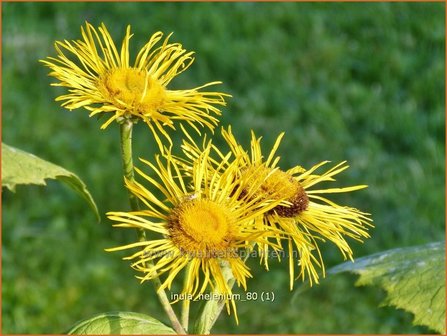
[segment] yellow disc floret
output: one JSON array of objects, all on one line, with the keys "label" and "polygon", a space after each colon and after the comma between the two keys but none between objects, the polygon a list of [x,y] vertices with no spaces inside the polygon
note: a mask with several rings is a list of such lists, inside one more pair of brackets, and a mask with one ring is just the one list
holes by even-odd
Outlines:
[{"label": "yellow disc floret", "polygon": [[292,175],[279,169],[274,169],[263,166],[251,166],[243,171],[242,178],[246,177],[248,181],[261,178],[265,181],[261,185],[257,194],[262,196],[265,199],[269,198],[273,200],[284,200],[290,204],[286,205],[277,205],[267,213],[275,213],[282,217],[294,217],[307,209],[309,202],[308,197],[304,189],[298,181],[294,179]]},{"label": "yellow disc floret", "polygon": [[201,257],[214,257],[219,253],[225,252],[229,247],[231,239],[231,229],[233,222],[230,212],[225,207],[212,201],[204,199],[194,199],[183,202],[174,209],[169,218],[169,232],[174,243],[178,248],[187,253],[195,253],[206,254]]},{"label": "yellow disc floret", "polygon": [[135,114],[149,116],[161,110],[165,101],[166,95],[166,89],[155,79],[154,79],[145,71],[132,68],[119,68],[106,72],[99,80],[99,87],[104,96],[117,105],[131,114]]}]

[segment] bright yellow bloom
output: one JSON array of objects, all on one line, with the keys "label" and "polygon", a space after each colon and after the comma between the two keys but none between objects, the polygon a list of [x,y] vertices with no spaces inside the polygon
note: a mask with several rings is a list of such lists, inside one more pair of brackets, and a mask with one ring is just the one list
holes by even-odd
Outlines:
[{"label": "bright yellow bloom", "polygon": [[134,62],[130,65],[129,42],[132,36],[128,25],[120,50],[117,49],[104,23],[97,30],[87,22],[85,28],[81,27],[82,40],[72,41],[56,41],[57,58],[51,57],[41,61],[53,71],[49,74],[61,81],[51,85],[67,87],[70,93],[55,98],[59,101],[63,101],[62,106],[71,110],[82,107],[90,111],[90,116],[106,113],[110,117],[100,128],[105,128],[115,120],[119,121],[126,117],[135,120],[141,119],[148,124],[160,145],[157,131],[169,138],[164,127],[173,127],[174,120],[183,120],[197,130],[195,123],[213,129],[218,121],[212,114],[220,116],[220,110],[214,105],[225,105],[224,97],[229,95],[217,92],[202,92],[201,89],[221,82],[212,82],[189,90],[170,90],[166,87],[176,76],[187,69],[193,62],[193,52],[188,52],[178,43],[168,43],[170,35],[164,40],[160,46],[156,46],[163,34],[159,32],[154,34],[138,53]]},{"label": "bright yellow bloom", "polygon": [[[327,164],[326,160],[307,170],[300,166],[296,166],[288,170],[282,170],[278,167],[279,157],[275,155],[284,133],[279,135],[272,149],[266,158],[262,153],[261,146],[261,138],[257,138],[252,131],[250,151],[245,151],[232,134],[231,127],[227,131],[223,129],[222,134],[234,156],[238,158],[239,166],[238,174],[234,179],[238,179],[243,190],[252,189],[252,181],[264,181],[252,194],[261,200],[277,201],[282,200],[282,202],[258,218],[262,225],[283,233],[282,240],[287,242],[286,246],[289,254],[290,285],[292,289],[295,276],[295,258],[300,269],[297,278],[309,278],[310,284],[314,281],[318,283],[319,275],[316,268],[321,268],[324,277],[324,264],[319,248],[319,244],[328,240],[334,243],[339,249],[345,259],[352,259],[353,253],[344,237],[349,237],[359,241],[370,236],[367,232],[368,227],[372,225],[368,214],[347,206],[340,206],[323,196],[323,194],[348,192],[366,188],[366,184],[342,188],[312,189],[318,183],[328,181],[336,181],[333,177],[349,167],[344,161],[321,173],[316,173],[317,169]],[[189,159],[195,159],[202,150],[189,138],[190,142],[185,141],[183,145],[184,150]],[[268,270],[269,245],[260,243],[258,247],[261,255],[261,260]],[[213,161],[216,165],[224,156],[218,148],[214,147],[217,158]],[[275,233],[272,237],[280,243]]]},{"label": "bright yellow bloom", "polygon": [[[236,313],[236,308],[231,289],[222,272],[222,265],[227,265],[238,285],[246,289],[246,279],[252,276],[240,252],[251,249],[255,244],[270,244],[264,236],[265,230],[254,226],[254,219],[275,206],[280,202],[272,203],[261,200],[250,191],[242,190],[240,182],[233,179],[238,168],[237,160],[229,163],[228,158],[223,160],[220,166],[210,170],[209,155],[211,147],[209,146],[193,162],[191,167],[192,177],[183,177],[180,168],[168,152],[156,159],[156,164],[142,160],[158,175],[157,180],[137,169],[138,173],[163,195],[159,198],[139,183],[126,182],[129,190],[140,199],[145,206],[145,210],[130,212],[108,212],[108,217],[117,223],[116,227],[138,228],[150,231],[148,235],[149,240],[109,249],[109,251],[137,248],[137,252],[125,259],[133,260],[132,267],[145,274],[140,278],[143,282],[159,276],[164,277],[161,288],[170,288],[178,273],[185,269],[185,282],[182,294],[198,298],[209,286],[224,296],[229,312],[231,304]],[[263,183],[250,178],[255,189]]]}]

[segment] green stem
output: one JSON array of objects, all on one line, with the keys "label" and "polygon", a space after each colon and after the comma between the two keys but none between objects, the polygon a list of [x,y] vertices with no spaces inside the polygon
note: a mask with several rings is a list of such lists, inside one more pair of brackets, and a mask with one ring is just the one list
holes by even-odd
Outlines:
[{"label": "green stem", "polygon": [[[186,298],[187,299],[184,299],[182,303],[181,320],[182,325],[185,330],[188,331],[189,325],[189,320],[190,304],[190,300]],[[184,286],[185,288],[188,280],[188,276],[185,276],[184,282]],[[186,272],[186,274],[189,274],[189,269],[190,271],[191,264],[188,264]]]},{"label": "green stem", "polygon": [[[130,120],[125,120],[120,126],[121,150],[124,174],[125,178],[130,182],[134,182],[134,169],[132,153],[132,138],[133,122]],[[180,323],[170,303],[166,293],[161,287],[161,283],[160,278],[156,277],[152,279],[158,298],[174,329],[179,334],[186,334],[185,330]],[[139,211],[139,203],[137,197],[129,191],[129,200],[132,211]],[[144,229],[139,229],[138,232],[139,241],[146,241],[146,235]],[[150,262],[149,267],[154,266]]]},{"label": "green stem", "polygon": [[182,303],[182,310],[181,321],[183,328],[187,331],[188,331],[189,323],[189,318],[190,300],[188,299],[184,299]]},{"label": "green stem", "polygon": [[[134,169],[132,151],[132,137],[133,123],[129,120],[127,120],[120,125],[121,152],[122,158],[124,175],[126,179],[130,182],[134,182]],[[134,194],[129,191],[128,195],[132,211],[138,211],[139,207],[138,198]]]},{"label": "green stem", "polygon": [[[221,313],[225,305],[225,300],[210,300],[204,305],[199,318],[198,319],[195,326],[194,333],[201,334],[210,334],[211,330]],[[232,289],[235,283],[235,279],[232,273],[230,266],[226,263],[221,262],[220,268],[221,267],[224,278],[227,282],[229,288]],[[246,262],[250,254],[251,249],[247,249],[247,254],[244,259],[244,262]],[[219,294],[216,289],[212,293],[212,297],[214,297],[214,294]]]},{"label": "green stem", "polygon": [[[225,305],[225,300],[215,300],[213,299],[206,302],[197,321],[194,329],[194,333],[199,334],[210,334],[212,328],[217,320],[223,309]],[[224,278],[228,285],[230,289],[234,286],[235,280],[232,273],[230,266],[226,263],[221,263],[221,267]],[[211,293],[211,297],[216,297],[221,293],[214,289]]]}]

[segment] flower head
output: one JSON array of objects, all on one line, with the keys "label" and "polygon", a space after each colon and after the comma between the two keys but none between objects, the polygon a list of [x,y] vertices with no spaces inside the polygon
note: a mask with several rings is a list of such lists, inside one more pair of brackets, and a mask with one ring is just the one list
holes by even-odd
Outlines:
[{"label": "flower head", "polygon": [[[275,154],[285,133],[278,136],[274,145],[267,157],[262,154],[261,141],[252,131],[250,151],[246,151],[237,141],[233,135],[230,126],[228,130],[222,129],[222,134],[233,155],[238,158],[239,168],[234,179],[238,181],[243,195],[246,190],[253,190],[253,181],[263,181],[254,190],[252,195],[262,201],[277,202],[275,206],[258,217],[258,221],[276,232],[282,232],[282,237],[276,234],[271,237],[281,245],[285,241],[289,256],[290,285],[292,289],[295,276],[295,264],[297,260],[300,270],[297,278],[309,278],[310,284],[314,281],[318,283],[319,275],[316,268],[321,268],[324,276],[324,265],[319,246],[321,242],[330,241],[338,247],[345,259],[352,259],[353,253],[345,237],[349,237],[359,241],[370,236],[367,231],[371,223],[370,215],[353,208],[339,205],[323,196],[324,194],[349,192],[365,188],[365,184],[341,188],[314,189],[314,186],[322,182],[335,181],[333,177],[349,167],[346,162],[342,162],[321,173],[316,173],[317,170],[328,163],[328,161],[318,163],[308,170],[298,166],[283,171],[278,165],[280,157]],[[193,159],[200,155],[201,149],[189,138],[190,142],[185,141],[183,147],[188,157]],[[258,246],[262,261],[268,270],[269,245],[261,242]],[[214,147],[217,158],[213,161],[216,165],[225,156],[218,148]]]},{"label": "flower head", "polygon": [[[231,298],[232,290],[225,277],[222,270],[223,265],[229,268],[238,285],[246,289],[246,280],[252,275],[239,253],[241,249],[249,249],[255,244],[270,244],[264,236],[266,230],[254,225],[254,219],[275,206],[275,203],[264,202],[250,192],[243,194],[238,182],[232,179],[238,166],[236,160],[231,163],[224,159],[220,167],[209,170],[209,158],[210,146],[191,164],[192,178],[184,177],[177,163],[166,153],[162,157],[157,157],[156,164],[142,160],[156,173],[158,180],[151,177],[139,170],[136,171],[164,196],[160,199],[138,182],[125,182],[132,193],[138,197],[145,206],[145,210],[130,212],[109,212],[108,217],[117,223],[117,227],[138,228],[150,231],[150,240],[142,241],[110,249],[108,251],[138,248],[137,252],[125,259],[133,260],[132,267],[145,275],[139,278],[143,281],[164,276],[161,288],[170,288],[178,273],[184,270],[186,279],[182,293],[196,298],[206,290],[208,286],[225,297],[228,310],[230,301],[234,311],[236,311],[235,303]],[[263,181],[253,181],[257,186]]]},{"label": "flower head", "polygon": [[221,115],[216,105],[225,105],[224,97],[229,95],[217,92],[205,92],[201,89],[221,82],[212,82],[192,89],[182,90],[170,90],[166,87],[174,78],[189,67],[193,61],[193,52],[188,52],[178,43],[169,43],[169,36],[157,47],[163,35],[161,32],[154,33],[136,56],[135,61],[131,64],[129,52],[129,42],[132,36],[128,25],[120,50],[116,46],[104,23],[97,30],[87,22],[85,28],[81,27],[82,40],[72,41],[56,41],[55,46],[58,57],[50,57],[41,61],[53,71],[49,74],[61,81],[52,85],[69,88],[69,93],[56,98],[57,101],[63,101],[62,105],[70,110],[83,107],[90,111],[90,115],[105,114],[110,116],[100,128],[105,128],[115,120],[119,121],[125,118],[143,121],[148,124],[160,145],[157,131],[169,139],[164,126],[174,128],[174,120],[183,120],[197,130],[195,123],[213,129],[217,122],[215,115]]}]

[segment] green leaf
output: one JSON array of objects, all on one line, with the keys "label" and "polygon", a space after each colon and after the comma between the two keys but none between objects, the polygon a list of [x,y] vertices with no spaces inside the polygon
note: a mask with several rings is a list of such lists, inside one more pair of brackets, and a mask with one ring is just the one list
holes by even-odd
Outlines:
[{"label": "green leaf", "polygon": [[130,312],[111,312],[97,315],[89,319],[81,321],[68,331],[68,334],[89,335],[94,334],[98,335],[115,334],[175,334],[174,330],[168,327],[159,321],[147,315]]},{"label": "green leaf", "polygon": [[421,246],[406,248],[400,248],[386,251],[358,259],[354,263],[350,262],[344,263],[333,268],[327,272],[333,274],[347,271],[361,275],[355,285],[377,285],[386,290],[387,294],[384,305],[392,305],[407,310],[415,315],[413,324],[424,325],[443,334],[446,332],[445,318],[446,314],[445,285],[445,242],[437,242]]},{"label": "green leaf", "polygon": [[27,184],[46,185],[45,179],[57,179],[67,184],[84,198],[95,213],[99,222],[100,219],[98,209],[91,195],[82,181],[77,175],[61,167],[40,158],[34,155],[2,143],[1,167],[2,171],[2,186],[6,187],[14,193],[16,185]]}]

